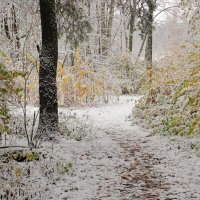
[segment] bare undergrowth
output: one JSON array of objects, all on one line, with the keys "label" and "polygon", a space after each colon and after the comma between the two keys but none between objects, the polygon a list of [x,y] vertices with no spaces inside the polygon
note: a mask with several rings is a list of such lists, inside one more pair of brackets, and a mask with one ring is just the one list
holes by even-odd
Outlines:
[{"label": "bare undergrowth", "polygon": [[[12,129],[14,134],[7,136],[7,144],[11,145],[10,148],[1,148],[0,151],[0,199],[11,200],[16,200],[29,199],[33,200],[40,199],[50,199],[52,195],[52,191],[49,189],[54,185],[64,176],[72,176],[74,172],[75,162],[74,157],[67,156],[63,156],[63,152],[59,152],[58,144],[50,143],[44,141],[40,141],[40,148],[38,149],[23,148],[19,146],[21,145],[25,146],[26,142],[23,132],[23,125],[19,126],[20,122],[21,118],[20,116],[16,117],[15,115],[15,121],[18,121],[18,123],[13,123]],[[74,114],[70,111],[64,112],[60,112],[60,127],[62,135],[59,136],[58,141],[63,140],[65,141],[70,140],[76,142],[80,142],[87,137],[91,138],[90,129],[92,129],[88,126],[86,114],[83,118],[78,118],[74,112]],[[14,145],[20,147],[12,147]],[[5,144],[5,141],[2,142]]]}]

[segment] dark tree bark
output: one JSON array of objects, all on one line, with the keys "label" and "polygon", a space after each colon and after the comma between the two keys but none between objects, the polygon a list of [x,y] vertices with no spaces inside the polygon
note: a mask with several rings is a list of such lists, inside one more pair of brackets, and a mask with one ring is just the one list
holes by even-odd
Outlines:
[{"label": "dark tree bark", "polygon": [[147,68],[151,68],[152,66],[152,61],[153,45],[153,23],[154,21],[153,14],[156,8],[156,0],[147,0],[148,10],[148,15],[147,22],[148,20],[147,27],[147,38],[145,52],[145,59],[147,64]]},{"label": "dark tree bark", "polygon": [[9,31],[8,18],[7,13],[4,18],[4,28],[6,35],[9,40],[11,40],[10,32]]},{"label": "dark tree bark", "polygon": [[56,15],[55,0],[40,0],[41,27],[42,29],[42,45],[40,59],[39,81],[40,113],[39,123],[38,130],[38,135],[43,137],[47,137],[48,140],[55,136],[55,134],[59,132],[58,117],[58,107],[57,90],[56,79],[57,71],[58,49],[58,37],[57,28]]},{"label": "dark tree bark", "polygon": [[133,49],[133,34],[135,30],[135,26],[136,10],[136,1],[134,0],[132,1],[132,5],[130,2],[130,22],[129,37],[129,49],[131,53]]},{"label": "dark tree bark", "polygon": [[[7,38],[11,41],[13,41],[14,39],[17,49],[20,49],[21,45],[20,43],[19,32],[19,27],[17,23],[17,19],[15,7],[13,4],[11,7],[11,20],[9,19],[8,14],[5,14],[5,16],[3,20],[4,20],[4,28]],[[9,28],[9,23],[11,24],[11,28]]]},{"label": "dark tree bark", "polygon": [[152,67],[152,60],[153,54],[152,56],[153,52],[152,48],[153,44],[153,30],[151,29],[148,31],[147,38],[145,52],[145,58],[147,65],[147,67]]},{"label": "dark tree bark", "polygon": [[16,14],[15,7],[13,4],[11,8],[12,20],[12,30],[14,34],[15,40],[16,45],[17,49],[20,49],[21,43],[20,45],[20,40],[18,32],[19,32],[19,29],[17,23],[17,19]]},{"label": "dark tree bark", "polygon": [[132,14],[131,15],[130,24],[129,39],[129,48],[130,52],[132,52],[133,46],[133,40],[134,26],[134,18]]}]

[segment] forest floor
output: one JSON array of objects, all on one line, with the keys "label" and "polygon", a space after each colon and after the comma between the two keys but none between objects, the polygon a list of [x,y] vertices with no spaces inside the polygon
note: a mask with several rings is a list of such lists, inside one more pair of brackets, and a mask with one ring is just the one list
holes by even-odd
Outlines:
[{"label": "forest floor", "polygon": [[[32,199],[89,200],[183,200],[200,199],[200,158],[193,152],[185,150],[179,146],[185,141],[177,142],[176,138],[158,135],[154,135],[149,131],[143,129],[131,123],[130,116],[135,103],[139,97],[120,97],[120,101],[116,104],[98,107],[79,109],[71,111],[78,118],[87,117],[88,134],[79,140],[62,138],[62,140],[47,150],[47,144],[44,145],[43,150],[47,155],[51,155],[53,159],[50,162],[42,160],[40,164],[33,165],[31,185],[32,190],[41,190],[40,198],[36,197]],[[58,161],[64,163],[72,163],[65,166],[67,173],[52,173],[49,165],[54,165],[58,166]],[[44,161],[48,169],[44,174]],[[69,112],[62,108],[62,112]]]}]

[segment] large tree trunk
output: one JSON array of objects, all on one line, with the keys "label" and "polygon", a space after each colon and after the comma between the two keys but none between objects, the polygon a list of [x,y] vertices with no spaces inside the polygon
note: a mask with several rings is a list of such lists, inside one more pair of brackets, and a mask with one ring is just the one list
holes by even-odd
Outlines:
[{"label": "large tree trunk", "polygon": [[151,68],[152,66],[152,56],[153,58],[152,54],[153,52],[152,48],[153,42],[153,37],[152,39],[153,35],[153,30],[151,30],[153,29],[149,30],[147,37],[145,52],[145,57],[147,68]]},{"label": "large tree trunk", "polygon": [[130,4],[130,22],[129,37],[129,49],[131,53],[133,49],[133,36],[135,29],[135,25],[136,9],[136,1],[134,0],[131,2],[134,4]]},{"label": "large tree trunk", "polygon": [[157,2],[154,0],[148,0],[147,3],[149,9],[148,18],[148,22],[147,26],[148,24],[147,31],[147,37],[145,53],[145,57],[147,68],[152,68],[152,61],[153,45],[153,14],[155,10],[156,6],[155,3]]},{"label": "large tree trunk", "polygon": [[56,79],[57,71],[58,49],[58,40],[57,27],[55,7],[55,0],[40,0],[41,27],[42,29],[42,46],[40,58],[39,82],[39,86],[40,108],[40,114],[38,130],[38,135],[43,137],[47,137],[47,139],[52,139],[50,138],[55,137],[55,133],[59,133],[58,116],[58,109],[57,90]]},{"label": "large tree trunk", "polygon": [[130,24],[129,39],[129,48],[130,52],[132,52],[133,44],[133,38],[134,28],[134,24],[135,18],[133,14],[131,14]]}]

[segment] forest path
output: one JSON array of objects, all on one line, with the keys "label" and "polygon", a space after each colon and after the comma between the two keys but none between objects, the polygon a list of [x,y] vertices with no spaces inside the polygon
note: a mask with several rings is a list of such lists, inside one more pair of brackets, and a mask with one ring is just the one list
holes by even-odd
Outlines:
[{"label": "forest path", "polygon": [[[101,128],[102,131],[106,133],[104,140],[110,140],[110,146],[113,142],[117,146],[119,159],[119,164],[115,166],[118,172],[117,176],[120,180],[117,186],[118,190],[118,196],[116,196],[116,188],[112,184],[112,180],[110,183],[111,186],[106,188],[112,188],[112,190],[104,188],[100,190],[99,194],[105,193],[103,197],[97,195],[94,199],[120,199],[127,200],[158,199],[162,198],[162,193],[168,190],[169,184],[165,179],[161,172],[157,172],[157,170],[153,166],[159,163],[161,159],[150,150],[145,150],[149,145],[150,140],[148,138],[149,133],[142,130],[136,126],[132,126],[129,120],[129,116],[130,116],[135,103],[139,98],[137,97],[120,97],[120,103],[117,105],[110,106],[94,109],[88,112],[88,114],[93,120],[94,126]],[[108,154],[113,151],[108,150]],[[112,159],[113,158],[110,154],[109,158]],[[150,145],[151,148],[154,147]]]},{"label": "forest path", "polygon": [[[180,150],[175,141],[170,142],[169,138],[161,136],[151,136],[149,132],[143,130],[137,126],[132,126],[128,118],[132,111],[134,104],[134,100],[139,97],[121,97],[121,103],[97,108],[92,108],[74,111],[79,116],[87,114],[93,127],[92,132],[93,136],[78,143],[74,143],[72,148],[73,154],[76,158],[76,175],[68,178],[68,190],[66,199],[75,200],[166,200],[181,200],[200,199],[200,159],[194,155]],[[61,148],[66,149],[66,142],[63,142],[63,147],[61,144]]]}]

